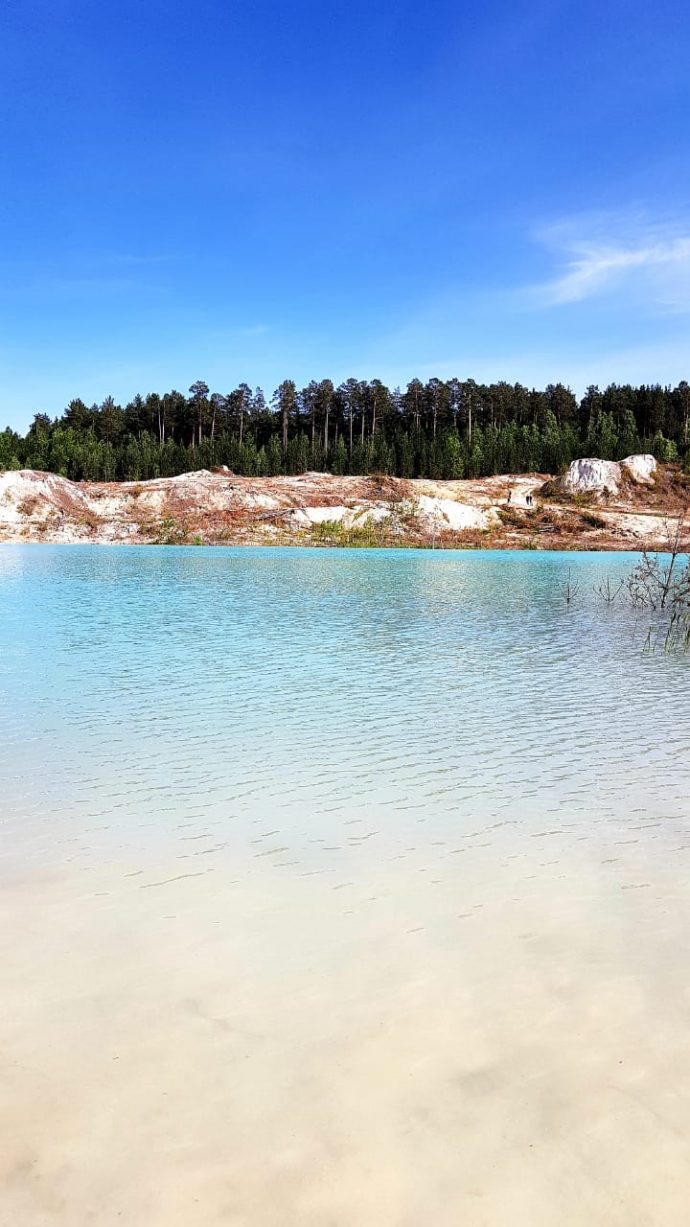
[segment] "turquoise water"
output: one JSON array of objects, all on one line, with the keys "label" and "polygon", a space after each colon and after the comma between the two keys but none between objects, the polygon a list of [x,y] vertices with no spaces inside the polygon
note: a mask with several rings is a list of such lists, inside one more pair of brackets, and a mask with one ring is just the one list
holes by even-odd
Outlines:
[{"label": "turquoise water", "polygon": [[[0,552],[0,783],[4,892],[2,950],[6,995],[16,1003],[0,1029],[13,1072],[8,1138],[19,1175],[9,1180],[11,1214],[22,1223],[116,1221],[115,1203],[129,1223],[449,1223],[630,1222],[633,1202],[668,1224],[687,1202],[687,993],[682,965],[690,934],[686,882],[690,859],[690,668],[686,657],[642,654],[645,629],[622,605],[603,607],[594,588],[631,570],[634,555],[535,553],[58,547],[4,547]],[[54,1200],[53,1218],[20,1171],[25,1152],[37,1156]],[[549,1155],[527,1186],[519,1156],[538,1143]],[[558,1199],[573,1184],[584,1192],[580,1209]],[[645,1179],[625,1175],[644,1154]],[[472,1217],[476,1194],[488,1217]]]},{"label": "turquoise water", "polygon": [[[678,753],[689,743],[690,675],[685,660],[643,656],[631,616],[603,608],[592,590],[602,577],[628,573],[634,556],[383,551],[31,548],[0,553],[0,684],[2,692],[0,771],[10,822],[20,833],[50,831],[51,821],[79,823],[82,814],[119,821],[121,834],[147,826],[153,838],[166,838],[166,814],[218,815],[237,839],[246,817],[280,803],[281,823],[328,822],[340,813],[381,808],[391,842],[410,827],[414,810],[449,826],[510,811],[527,823],[566,801],[573,811],[624,822],[640,787],[653,795],[663,786],[663,815],[681,814],[690,774]],[[578,591],[570,608],[563,597],[569,570]]]}]

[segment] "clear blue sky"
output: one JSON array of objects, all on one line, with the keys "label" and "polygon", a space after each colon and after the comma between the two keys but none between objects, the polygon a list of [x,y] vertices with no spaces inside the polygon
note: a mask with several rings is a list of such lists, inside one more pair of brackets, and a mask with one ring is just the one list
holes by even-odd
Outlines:
[{"label": "clear blue sky", "polygon": [[690,20],[679,0],[520,0],[465,3],[353,0],[334,3],[204,0],[5,0],[0,17],[0,260],[0,423],[25,428],[35,410],[58,414],[72,395],[92,401],[205,381],[222,392],[244,380],[269,392],[283,379],[379,377],[393,384],[419,376],[502,378],[540,385],[560,377],[581,391],[589,381],[675,381],[690,374]]}]

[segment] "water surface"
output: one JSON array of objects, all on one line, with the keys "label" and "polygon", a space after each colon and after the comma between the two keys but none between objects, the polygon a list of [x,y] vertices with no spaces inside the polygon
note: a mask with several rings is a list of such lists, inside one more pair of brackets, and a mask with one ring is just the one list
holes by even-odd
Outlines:
[{"label": "water surface", "polygon": [[[685,980],[690,921],[690,671],[687,658],[643,655],[633,616],[597,602],[594,587],[631,569],[633,556],[535,553],[51,547],[4,547],[0,553],[0,808],[2,812],[0,1223],[4,1224],[301,1227],[685,1223],[690,1195],[690,993]],[[569,571],[576,599],[563,598]]]}]

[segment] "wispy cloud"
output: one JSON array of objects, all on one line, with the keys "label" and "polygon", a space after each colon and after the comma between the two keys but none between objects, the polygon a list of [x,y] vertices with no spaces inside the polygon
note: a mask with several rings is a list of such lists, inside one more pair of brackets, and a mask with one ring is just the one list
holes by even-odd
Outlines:
[{"label": "wispy cloud", "polygon": [[558,306],[623,292],[643,297],[648,306],[675,311],[690,311],[690,221],[653,223],[646,219],[625,214],[607,214],[569,219],[540,231],[536,238],[552,253],[558,268],[553,278],[530,288],[529,294],[537,306]]}]

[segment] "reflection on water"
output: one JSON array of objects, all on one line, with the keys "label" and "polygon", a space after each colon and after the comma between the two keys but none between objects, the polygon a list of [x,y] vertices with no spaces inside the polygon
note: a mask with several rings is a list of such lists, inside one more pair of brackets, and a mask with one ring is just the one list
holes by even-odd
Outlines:
[{"label": "reflection on water", "polygon": [[[690,859],[690,672],[685,657],[642,656],[631,614],[597,604],[593,586],[630,568],[631,557],[557,554],[8,547],[0,552],[0,770],[3,872],[0,936],[3,996],[0,1224],[325,1225],[684,1223],[690,1188],[690,1006],[684,973],[690,921],[686,882]],[[580,589],[571,607],[562,596],[569,568]]]}]

